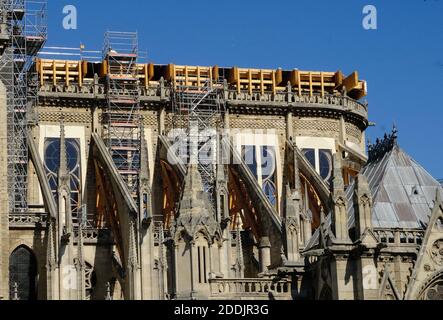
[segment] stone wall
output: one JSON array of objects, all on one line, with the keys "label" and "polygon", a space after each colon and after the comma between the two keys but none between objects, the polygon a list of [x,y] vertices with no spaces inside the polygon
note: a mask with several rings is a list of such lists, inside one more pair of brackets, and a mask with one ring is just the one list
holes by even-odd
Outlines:
[{"label": "stone wall", "polygon": [[8,284],[9,280],[9,224],[8,220],[9,210],[7,183],[7,136],[7,123],[6,90],[2,82],[0,80],[0,299],[8,299],[9,295],[9,288]]}]

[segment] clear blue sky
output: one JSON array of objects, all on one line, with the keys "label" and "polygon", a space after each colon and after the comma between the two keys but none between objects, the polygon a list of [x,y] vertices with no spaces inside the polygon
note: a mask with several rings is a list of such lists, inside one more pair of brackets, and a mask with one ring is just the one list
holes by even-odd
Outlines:
[{"label": "clear blue sky", "polygon": [[[156,63],[168,63],[271,68],[293,68],[332,71],[339,69],[346,73],[358,70],[361,78],[368,80],[369,93],[368,97],[370,121],[376,122],[377,126],[368,130],[368,135],[372,140],[390,130],[394,121],[398,127],[400,145],[437,178],[443,178],[443,124],[443,0],[291,0],[255,1],[235,0],[211,1],[195,0],[179,1],[163,0],[159,1],[141,0],[109,1],[87,0],[49,0],[49,34],[48,45],[78,46],[83,42],[89,50],[101,49],[104,31],[139,31],[140,49],[148,51],[148,59]],[[362,28],[362,10],[365,4],[374,4],[378,11],[378,30],[368,30]],[[78,30],[67,30],[62,27],[63,7],[70,3],[78,8]]]}]

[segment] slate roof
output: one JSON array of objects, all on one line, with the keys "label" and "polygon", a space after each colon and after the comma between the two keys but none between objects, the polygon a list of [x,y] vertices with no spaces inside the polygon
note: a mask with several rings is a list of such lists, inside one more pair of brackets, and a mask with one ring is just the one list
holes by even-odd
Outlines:
[{"label": "slate roof", "polygon": [[[388,152],[380,159],[365,166],[362,173],[367,177],[373,200],[373,226],[383,228],[425,228],[428,222],[433,207],[437,189],[443,197],[443,190],[441,184],[427,172],[424,168],[401,149],[398,145],[394,145],[392,149]],[[354,209],[352,205],[348,205],[348,227],[354,226]],[[354,189],[354,185],[351,185],[347,191],[348,203],[352,203],[352,196]]]},{"label": "slate roof", "polygon": [[[361,173],[365,175],[368,181],[372,196],[373,203],[372,216],[372,220],[374,228],[416,228],[425,229],[430,217],[437,191],[443,196],[443,189],[441,183],[434,178],[418,163],[407,154],[395,143],[390,150],[385,150],[385,153],[370,161],[363,169]],[[346,191],[348,207],[348,225],[349,229],[353,228],[355,220],[354,217],[354,208],[352,202],[355,186],[353,182]],[[317,229],[307,245],[305,250],[315,247],[318,243],[319,233]],[[329,214],[326,220],[327,227],[331,225],[331,214]]]}]

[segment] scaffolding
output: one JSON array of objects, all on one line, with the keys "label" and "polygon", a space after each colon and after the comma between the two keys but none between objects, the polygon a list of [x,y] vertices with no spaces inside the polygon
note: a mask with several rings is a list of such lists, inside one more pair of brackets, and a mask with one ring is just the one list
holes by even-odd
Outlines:
[{"label": "scaffolding", "polygon": [[202,180],[204,190],[208,195],[210,201],[215,213],[216,207],[216,197],[215,192],[216,180],[217,149],[219,146],[219,133],[218,129],[223,128],[223,113],[225,109],[223,95],[223,82],[218,78],[218,74],[214,74],[200,67],[195,69],[195,77],[198,81],[192,81],[193,75],[188,68],[181,68],[175,65],[172,85],[173,97],[172,101],[173,117],[173,129],[177,129],[182,135],[173,135],[174,143],[182,144],[177,149],[179,158],[186,164],[197,164]]},{"label": "scaffolding", "polygon": [[6,0],[0,1],[1,19],[0,28],[1,54],[0,77],[7,89],[7,116],[8,138],[8,183],[10,212],[23,211],[28,209],[27,198],[28,154],[27,135],[29,123],[28,114],[37,101],[38,83],[37,75],[32,67],[35,57],[44,44],[47,36],[46,17],[46,1]]},{"label": "scaffolding", "polygon": [[103,122],[104,128],[103,133],[105,142],[111,154],[113,160],[119,172],[126,183],[129,191],[134,199],[138,200],[139,188],[140,156],[141,144],[141,127],[139,82],[137,70],[138,52],[138,40],[137,33],[121,32],[116,32],[108,31],[105,35],[105,40],[103,54],[103,60],[105,65],[106,75],[106,91],[107,107],[103,116]]}]

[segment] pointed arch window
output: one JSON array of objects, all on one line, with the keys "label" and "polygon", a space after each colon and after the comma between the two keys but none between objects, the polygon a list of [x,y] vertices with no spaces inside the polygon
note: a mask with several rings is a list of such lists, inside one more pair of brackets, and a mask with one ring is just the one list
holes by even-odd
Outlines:
[{"label": "pointed arch window", "polygon": [[322,149],[306,148],[301,150],[308,161],[311,165],[319,174],[325,182],[330,183],[332,176],[333,167],[332,158],[332,151],[328,149]]},{"label": "pointed arch window", "polygon": [[261,185],[263,191],[272,205],[277,206],[277,169],[276,171],[277,163],[276,154],[274,146],[266,145],[243,145],[241,150],[243,159],[251,171],[258,181],[259,185]]},{"label": "pointed arch window", "polygon": [[20,246],[11,253],[9,261],[9,275],[10,295],[10,299],[27,300],[35,300],[37,297],[37,265],[34,253],[28,248],[24,246]]},{"label": "pointed arch window", "polygon": [[[81,196],[82,192],[81,187],[81,162],[80,143],[79,139],[73,138],[67,138],[66,141],[67,164],[70,177],[71,199],[71,209],[74,217],[81,209]],[[58,177],[58,173],[60,162],[60,138],[46,138],[44,148],[44,160],[46,173],[50,187],[54,195],[55,199],[57,199]]]}]

